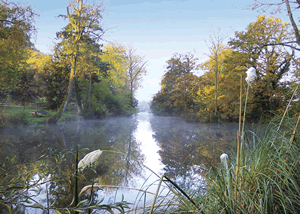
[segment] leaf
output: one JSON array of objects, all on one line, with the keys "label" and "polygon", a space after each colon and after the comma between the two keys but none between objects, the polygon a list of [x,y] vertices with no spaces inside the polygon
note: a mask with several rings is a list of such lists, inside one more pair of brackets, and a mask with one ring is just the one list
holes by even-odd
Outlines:
[{"label": "leaf", "polygon": [[62,214],[60,211],[56,210],[53,210],[58,214]]},{"label": "leaf", "polygon": [[129,209],[130,207],[129,208],[128,204],[132,204],[133,203],[123,202],[119,202],[115,204],[117,204],[117,206],[121,206]]},{"label": "leaf", "polygon": [[97,209],[98,207],[94,205],[93,206],[89,206],[85,208],[87,209]]},{"label": "leaf", "polygon": [[102,202],[103,202],[104,198],[101,199],[95,204],[96,206]]},{"label": "leaf", "polygon": [[82,204],[88,201],[88,199],[86,199],[84,200],[79,202],[76,207],[78,207]]},{"label": "leaf", "polygon": [[39,208],[44,210],[45,209],[43,205],[39,203],[36,203],[32,205],[32,207]]},{"label": "leaf", "polygon": [[56,197],[54,201],[50,206],[51,208],[56,202]]},{"label": "leaf", "polygon": [[102,205],[98,207],[105,210],[106,210],[112,214],[114,214],[114,212],[112,211],[110,206],[108,205]]},{"label": "leaf", "polygon": [[72,200],[69,206],[70,206],[74,203],[75,199],[75,196],[73,196]]},{"label": "leaf", "polygon": [[82,213],[83,211],[79,209],[75,209],[72,211],[77,212],[78,212]]},{"label": "leaf", "polygon": [[66,208],[63,210],[65,210],[70,214],[71,214],[70,210]]},{"label": "leaf", "polygon": [[4,206],[6,206],[9,211],[9,213],[12,213],[11,207],[7,204],[0,202],[0,204],[4,204]]}]

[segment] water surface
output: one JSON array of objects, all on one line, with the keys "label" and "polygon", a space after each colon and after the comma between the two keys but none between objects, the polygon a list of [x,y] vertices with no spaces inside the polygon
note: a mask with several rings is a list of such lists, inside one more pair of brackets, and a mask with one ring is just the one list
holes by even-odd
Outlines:
[{"label": "water surface", "polygon": [[[86,153],[99,149],[104,151],[94,171],[89,169],[83,172],[84,178],[79,181],[79,189],[87,185],[93,184],[139,188],[152,192],[156,191],[159,176],[164,174],[177,183],[180,187],[188,192],[192,190],[202,192],[205,188],[205,172],[212,165],[220,164],[219,157],[223,152],[229,153],[234,147],[234,141],[238,124],[231,123],[219,125],[215,124],[188,123],[177,117],[159,117],[147,112],[141,112],[136,115],[129,117],[110,118],[101,120],[81,120],[63,123],[59,125],[22,126],[6,128],[0,130],[1,147],[0,156],[2,162],[15,158],[15,162],[5,168],[9,172],[9,167],[29,163],[36,163],[43,154],[49,154],[52,158],[44,160],[47,167],[41,169],[37,166],[31,170],[31,175],[26,171],[21,171],[31,178],[31,182],[39,182],[64,175],[67,180],[75,170],[75,157],[71,155],[64,156],[61,160],[60,167],[54,167],[59,161],[55,160],[55,155],[63,154],[67,151],[75,151],[76,145],[80,149],[87,148],[87,150],[82,150],[78,157],[82,158]],[[72,200],[74,183],[62,181],[40,185],[39,192],[35,197],[36,201],[45,205],[47,196],[49,201],[59,207],[68,206]],[[123,194],[126,201],[137,202],[143,195],[137,191],[124,188],[117,188],[105,187],[98,190],[95,194],[95,201],[105,196],[105,203],[121,200]],[[21,208],[24,213],[42,213],[37,210]],[[37,192],[30,189],[26,194],[31,197]],[[18,176],[12,172],[6,179]],[[151,195],[146,198],[151,201]],[[4,178],[3,182],[8,182]]]}]

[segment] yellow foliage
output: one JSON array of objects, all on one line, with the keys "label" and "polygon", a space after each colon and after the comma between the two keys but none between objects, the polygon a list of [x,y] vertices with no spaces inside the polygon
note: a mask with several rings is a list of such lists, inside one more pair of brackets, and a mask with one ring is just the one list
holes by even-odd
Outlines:
[{"label": "yellow foliage", "polygon": [[111,70],[108,71],[108,80],[115,86],[120,89],[126,85],[126,82],[127,78],[126,74],[128,67],[125,56],[126,49],[123,45],[116,43],[112,43],[105,46],[104,47],[104,52],[102,56],[102,61],[107,62],[111,65]]},{"label": "yellow foliage", "polygon": [[27,59],[26,63],[27,62],[31,68],[35,70],[39,73],[41,73],[43,68],[45,64],[50,62],[51,60],[51,56],[46,54],[41,53],[41,52],[30,49],[29,51],[28,49],[28,54],[31,56]]}]

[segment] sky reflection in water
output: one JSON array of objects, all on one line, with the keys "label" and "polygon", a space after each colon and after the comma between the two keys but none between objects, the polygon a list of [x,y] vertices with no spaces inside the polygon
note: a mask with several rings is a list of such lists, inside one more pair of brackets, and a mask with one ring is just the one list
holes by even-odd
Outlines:
[{"label": "sky reflection in water", "polygon": [[[231,151],[237,128],[236,124],[217,125],[213,124],[199,124],[187,123],[176,117],[158,117],[146,112],[140,112],[137,116],[96,120],[92,120],[77,122],[70,122],[57,126],[8,128],[0,130],[2,150],[0,156],[2,160],[8,153],[10,157],[16,155],[17,163],[25,163],[33,161],[46,152],[55,154],[60,152],[64,149],[71,150],[78,144],[79,148],[90,148],[85,154],[96,149],[118,151],[125,155],[105,151],[100,158],[100,163],[95,169],[97,173],[85,170],[86,179],[80,181],[80,188],[92,184],[93,180],[97,184],[124,186],[146,189],[152,192],[156,192],[157,185],[159,178],[163,173],[178,184],[182,188],[187,191],[192,190],[202,191],[205,185],[203,177],[207,169],[213,164],[220,164],[219,157],[222,153]],[[115,196],[115,189],[103,188],[107,191],[98,190],[96,200],[105,197],[105,201],[120,200],[123,193],[126,201],[133,202],[142,195],[134,190],[119,189]],[[57,206],[67,206],[71,199],[67,194],[72,195],[72,187],[68,187],[63,183],[52,183],[48,187],[52,202],[58,197]],[[72,158],[66,160],[65,171],[72,173],[74,166]],[[154,171],[158,176],[154,175],[149,169],[139,167],[138,162]],[[65,188],[64,197],[59,196]],[[55,176],[59,176],[59,171],[54,171]],[[36,179],[37,174],[33,174],[32,180]],[[39,197],[42,203],[46,202],[41,198],[44,193]],[[147,196],[147,200],[151,200],[151,196]],[[80,159],[85,155],[81,154]]]}]

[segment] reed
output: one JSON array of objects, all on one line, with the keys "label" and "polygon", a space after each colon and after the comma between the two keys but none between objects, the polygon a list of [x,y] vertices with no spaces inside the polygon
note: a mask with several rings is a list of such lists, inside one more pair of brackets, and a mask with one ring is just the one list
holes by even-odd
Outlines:
[{"label": "reed", "polygon": [[[297,121],[286,117],[288,106],[280,121],[276,117],[266,125],[252,132],[244,130],[245,122],[245,116],[247,104],[247,100],[250,84],[248,84],[245,103],[243,119],[242,132],[238,131],[237,148],[237,152],[231,154],[227,164],[223,164],[220,169],[214,165],[206,175],[208,185],[206,194],[200,198],[201,208],[206,213],[300,213],[300,171],[299,156],[300,152],[299,135],[297,138],[297,133],[300,116]],[[221,161],[225,158],[222,154]]]},{"label": "reed", "polygon": [[[206,175],[207,188],[205,194],[196,196],[192,200],[196,202],[197,206],[194,206],[188,199],[174,210],[173,213],[241,213],[249,214],[247,213],[300,213],[300,162],[299,158],[300,152],[300,146],[298,129],[300,115],[297,120],[287,117],[287,111],[293,98],[292,96],[284,114],[280,119],[278,115],[267,124],[262,125],[255,131],[245,131],[245,118],[249,89],[254,78],[253,75],[247,78],[246,98],[244,106],[243,120],[239,124],[239,129],[237,133],[237,151],[230,154],[228,159],[227,154],[221,155],[221,166],[212,166]],[[240,99],[240,122],[242,117],[242,99]],[[191,205],[187,206],[188,202]],[[296,87],[294,95],[297,89]]]}]

